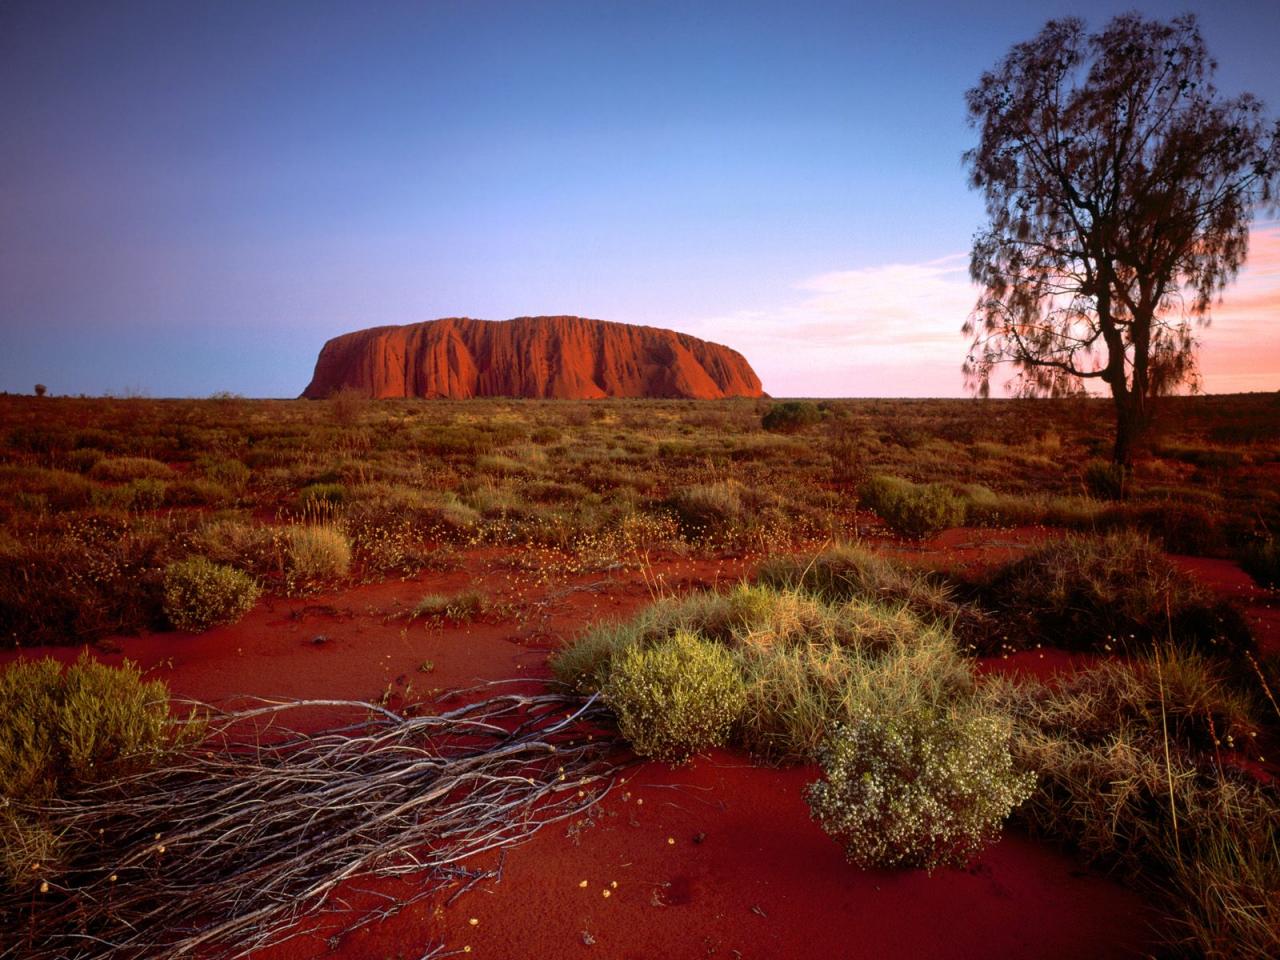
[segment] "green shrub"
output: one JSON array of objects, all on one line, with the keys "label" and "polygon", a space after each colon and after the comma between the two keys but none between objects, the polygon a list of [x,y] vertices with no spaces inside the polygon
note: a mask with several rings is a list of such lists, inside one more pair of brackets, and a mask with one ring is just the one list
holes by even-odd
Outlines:
[{"label": "green shrub", "polygon": [[265,568],[271,552],[272,534],[270,528],[258,523],[243,519],[233,514],[214,517],[203,524],[192,534],[192,546],[200,553],[216,563],[252,570]]},{"label": "green shrub", "polygon": [[55,510],[72,510],[83,507],[90,503],[96,491],[95,485],[77,473],[32,467],[21,467],[9,465],[0,465],[0,490],[13,495],[25,494],[37,499],[30,502],[42,502]]},{"label": "green shrub", "polygon": [[483,521],[480,512],[470,506],[459,501],[452,492],[447,492],[439,503],[427,506],[423,512],[429,526],[434,527],[436,533],[443,536],[461,538],[473,531]]},{"label": "green shrub", "polygon": [[168,524],[144,518],[127,519],[111,514],[85,513],[51,530],[23,537],[24,548],[20,555],[0,558],[0,642],[12,646],[82,644],[106,635],[137,630],[143,627],[163,629],[166,624],[162,607],[162,567],[171,559]]},{"label": "green shrub", "polygon": [[94,782],[147,769],[201,736],[204,727],[192,717],[176,722],[168,713],[169,691],[161,681],[144,682],[138,667],[126,660],[119,668],[100,664],[86,652],[66,670],[54,659],[19,660],[0,670],[0,882],[16,888],[33,888],[59,872],[74,852],[70,847],[83,838],[56,833],[39,817],[9,803],[37,803]]},{"label": "green shrub", "polygon": [[130,481],[112,492],[118,492],[125,506],[140,510],[154,510],[160,508],[165,502],[170,486],[163,480],[153,477],[143,477]]},{"label": "green shrub", "polygon": [[822,413],[816,404],[806,401],[791,400],[773,405],[762,417],[761,426],[768,431],[782,433],[794,433],[821,421]]},{"label": "green shrub", "polygon": [[815,820],[844,847],[848,861],[864,869],[906,867],[932,869],[943,865],[963,866],[999,835],[1000,827],[1011,811],[1030,796],[1035,784],[1034,774],[1016,771],[1009,747],[1010,725],[1006,718],[983,713],[920,713],[888,718],[866,711],[834,729],[817,756],[825,778],[807,787],[806,796]]},{"label": "green shrub", "polygon": [[106,457],[95,462],[88,472],[92,479],[108,482],[123,482],[144,478],[171,479],[174,474],[173,470],[165,464],[153,459],[141,457]]},{"label": "green shrub", "polygon": [[897,533],[912,538],[925,538],[949,528],[961,525],[965,519],[965,502],[941,484],[916,484],[901,478],[884,475],[875,475],[859,490],[863,501]]},{"label": "green shrub", "polygon": [[339,528],[329,525],[290,526],[283,533],[285,549],[284,562],[286,575],[291,587],[340,578],[349,572],[352,556],[351,544],[345,534]]},{"label": "green shrub", "polygon": [[140,670],[127,660],[120,668],[101,664],[86,652],[68,669],[51,659],[15,661],[0,672],[0,795],[17,799],[38,799],[51,796],[76,783],[97,781],[111,774],[149,765],[166,753],[178,732],[168,714],[168,690],[160,681],[144,682]]},{"label": "green shrub", "polygon": [[164,611],[174,627],[192,632],[200,632],[214,625],[234,623],[253,606],[260,594],[260,589],[250,576],[229,566],[220,565],[200,556],[193,556],[166,566],[164,577]]},{"label": "green shrub", "polygon": [[649,648],[630,647],[617,660],[602,693],[617,717],[619,729],[638,755],[676,763],[683,762],[698,752],[725,743],[731,727],[741,711],[745,696],[742,678],[731,654],[721,647],[684,630]]},{"label": "green shrub", "polygon": [[831,601],[859,600],[889,607],[904,606],[922,622],[944,625],[970,650],[986,650],[999,630],[999,624],[977,605],[957,601],[952,585],[855,544],[839,544],[812,557],[776,556],[764,562],[756,573],[760,583],[771,587],[801,589]]},{"label": "green shrub", "polygon": [[756,575],[761,584],[778,588],[798,588],[829,600],[847,600],[855,598],[884,603],[904,603],[918,616],[945,620],[954,615],[956,606],[947,587],[934,581],[919,571],[895,563],[888,558],[856,544],[839,544],[812,557],[776,556],[764,561]]}]

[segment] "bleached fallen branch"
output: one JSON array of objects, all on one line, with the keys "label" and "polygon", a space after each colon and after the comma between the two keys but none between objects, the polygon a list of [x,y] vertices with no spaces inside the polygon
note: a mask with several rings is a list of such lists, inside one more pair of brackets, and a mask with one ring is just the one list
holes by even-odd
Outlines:
[{"label": "bleached fallen branch", "polygon": [[[411,877],[412,893],[388,899],[377,915],[389,915],[456,882],[475,882],[481,876],[465,860],[525,840],[543,825],[575,816],[606,794],[616,773],[606,711],[596,700],[559,694],[500,693],[440,715],[404,716],[375,704],[353,701],[279,701],[231,712],[210,710],[209,733],[202,744],[154,770],[100,784],[28,810],[60,833],[74,857],[43,895],[0,891],[1,958],[235,957],[293,936],[307,917],[319,917],[334,934],[360,926],[361,914],[336,894],[361,877]],[[326,724],[319,732],[301,733],[289,725],[317,718]]]}]

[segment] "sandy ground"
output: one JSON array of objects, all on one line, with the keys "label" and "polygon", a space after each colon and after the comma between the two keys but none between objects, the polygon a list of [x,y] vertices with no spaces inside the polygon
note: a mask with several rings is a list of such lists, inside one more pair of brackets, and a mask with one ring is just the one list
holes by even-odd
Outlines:
[{"label": "sandy ground", "polygon": [[[446,893],[336,939],[308,932],[254,956],[276,960],[310,957],[419,959],[439,943],[472,956],[511,960],[573,956],[612,958],[1094,958],[1143,956],[1155,948],[1149,925],[1157,916],[1139,894],[1080,865],[1072,856],[1011,830],[966,871],[863,873],[844,864],[840,850],[811,820],[801,792],[816,770],[751,767],[742,756],[718,751],[677,769],[654,763],[636,764],[589,815],[548,828],[502,856],[499,874],[455,898]],[[177,633],[117,638],[94,653],[110,663],[126,656],[169,684],[175,695],[222,703],[241,695],[375,699],[389,689],[398,700],[495,680],[546,678],[548,652],[600,618],[627,616],[657,595],[736,581],[747,569],[741,561],[667,560],[644,569],[573,575],[514,567],[495,551],[468,553],[460,569],[299,599],[265,600],[238,624],[195,636]],[[958,530],[909,553],[931,563],[943,555],[964,566],[1003,560],[1043,537],[1043,532]],[[1178,563],[1242,603],[1267,644],[1275,644],[1279,625],[1272,596],[1227,562],[1178,557]],[[479,589],[497,610],[472,624],[413,624],[403,615],[427,592],[451,593]],[[1090,658],[1051,650],[1022,653],[986,668],[1046,675],[1075,669]],[[65,647],[22,651],[71,661],[80,651]],[[345,894],[356,904],[375,902],[355,888]],[[496,869],[500,859],[494,854],[470,866]],[[394,884],[373,887],[394,897]]]}]

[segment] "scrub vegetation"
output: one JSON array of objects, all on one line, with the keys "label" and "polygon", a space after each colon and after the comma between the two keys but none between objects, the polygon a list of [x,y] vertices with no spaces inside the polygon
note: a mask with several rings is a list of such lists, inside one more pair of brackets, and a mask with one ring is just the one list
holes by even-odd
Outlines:
[{"label": "scrub vegetation", "polygon": [[1274,395],[1166,399],[1148,450],[1118,487],[1106,479],[1111,413],[1103,401],[630,401],[373,401],[345,396],[326,401],[175,400],[0,397],[0,644],[67,643],[167,625],[162,574],[169,565],[196,556],[241,570],[270,594],[302,593],[346,582],[415,575],[461,548],[518,546],[526,562],[586,571],[636,563],[656,551],[722,556],[775,554],[881,534],[921,539],[962,524],[996,527],[1040,524],[1088,533],[1134,530],[1168,551],[1244,558],[1263,580],[1274,575],[1274,531],[1280,527],[1280,404]]},{"label": "scrub vegetation", "polygon": [[[1118,478],[1107,463],[1109,409],[1095,401],[553,401],[174,401],[0,397],[0,643],[83,645],[117,633],[233,624],[263,596],[296,596],[458,567],[464,555],[539,576],[643,578],[655,558],[734,559],[749,573],[733,585],[663,594],[631,617],[593,622],[555,653],[550,666],[564,687],[536,709],[568,744],[577,705],[591,716],[591,776],[606,776],[605,754],[624,740],[639,757],[680,764],[708,750],[734,750],[760,763],[808,765],[811,814],[857,867],[938,869],[970,863],[1011,822],[1126,876],[1167,908],[1170,949],[1194,956],[1275,956],[1279,797],[1265,757],[1280,741],[1280,663],[1252,637],[1248,620],[1169,558],[1178,552],[1238,561],[1263,585],[1275,583],[1275,533],[1280,521],[1280,403],[1274,395],[1170,399],[1148,449]],[[23,911],[34,883],[72,891],[75,858],[49,804],[67,802],[87,818],[115,816],[89,787],[105,779],[122,802],[164,811],[184,768],[154,764],[174,751],[240,782],[239,761],[170,716],[165,689],[86,657],[72,668],[20,660],[2,673],[3,713],[5,911]],[[430,594],[420,584],[399,617],[432,631],[505,620],[510,611],[477,588]],[[1027,548],[982,566],[932,566],[918,558],[1015,527]],[[1002,672],[1001,663],[1048,648],[1069,652],[1083,663],[1050,683]],[[278,801],[283,824],[296,813],[266,764],[236,790]],[[201,863],[210,896],[236,898],[233,862]],[[399,737],[421,719],[387,713],[384,703],[359,705]],[[561,773],[551,764],[525,799],[550,796]],[[302,864],[276,895],[283,911],[310,868]],[[483,709],[500,718],[519,714],[498,697]],[[372,753],[361,776],[380,776]]]}]

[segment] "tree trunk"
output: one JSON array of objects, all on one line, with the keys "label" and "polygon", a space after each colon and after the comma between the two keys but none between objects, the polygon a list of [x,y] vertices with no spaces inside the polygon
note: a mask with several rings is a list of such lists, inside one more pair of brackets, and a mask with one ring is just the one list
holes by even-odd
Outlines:
[{"label": "tree trunk", "polygon": [[1127,398],[1118,397],[1116,406],[1117,412],[1117,422],[1115,443],[1113,451],[1113,464],[1123,468],[1126,474],[1132,469],[1134,449],[1139,431],[1136,419]]},{"label": "tree trunk", "polygon": [[1148,407],[1146,395],[1135,390],[1122,388],[1117,391],[1113,386],[1113,394],[1117,416],[1115,445],[1113,451],[1113,463],[1124,469],[1126,480],[1132,469],[1134,455],[1148,425]]}]

